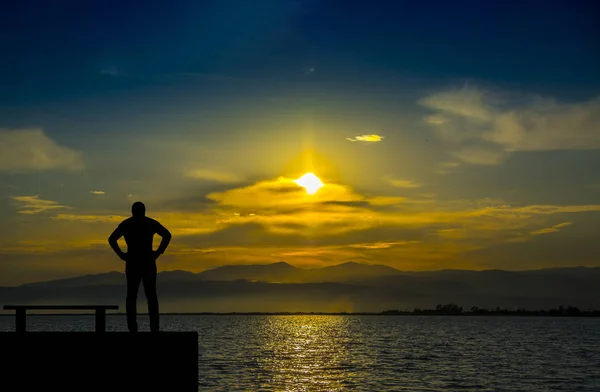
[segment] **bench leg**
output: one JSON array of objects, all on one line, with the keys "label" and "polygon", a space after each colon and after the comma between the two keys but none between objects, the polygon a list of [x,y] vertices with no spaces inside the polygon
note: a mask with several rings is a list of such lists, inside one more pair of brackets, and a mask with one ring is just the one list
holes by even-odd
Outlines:
[{"label": "bench leg", "polygon": [[26,309],[22,308],[18,308],[17,310],[16,308],[16,322],[15,326],[16,328],[16,332],[25,332],[26,330]]},{"label": "bench leg", "polygon": [[105,309],[96,309],[95,322],[95,326],[96,332],[105,332],[106,330],[106,314]]}]

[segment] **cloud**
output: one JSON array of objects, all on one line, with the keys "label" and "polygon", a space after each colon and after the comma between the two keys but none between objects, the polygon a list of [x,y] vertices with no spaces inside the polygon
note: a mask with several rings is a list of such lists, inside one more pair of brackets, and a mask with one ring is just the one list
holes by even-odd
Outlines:
[{"label": "cloud", "polygon": [[413,244],[421,241],[391,241],[389,242],[382,242],[364,243],[354,244],[348,245],[353,248],[370,249],[386,249],[398,246],[404,246],[402,245]]},{"label": "cloud", "polygon": [[466,163],[482,165],[496,165],[501,163],[507,155],[505,152],[498,150],[490,149],[482,147],[463,147],[453,153],[454,157]]},{"label": "cloud", "polygon": [[55,209],[68,208],[62,205],[55,201],[40,199],[38,195],[31,195],[29,196],[14,196],[10,198],[20,204],[18,208],[18,213],[25,214],[35,214]]},{"label": "cloud", "polygon": [[40,129],[19,129],[17,130],[0,130],[0,171],[29,172],[55,170],[79,170],[83,168],[83,161],[81,153],[73,149],[58,144],[52,140]]},{"label": "cloud", "polygon": [[386,181],[391,185],[394,187],[399,188],[418,188],[422,186],[422,184],[415,182],[411,180],[396,179],[388,177],[386,177]]},{"label": "cloud", "polygon": [[568,206],[546,205],[531,205],[512,209],[516,212],[522,214],[546,214],[569,213],[574,213],[587,212],[600,211],[600,205],[578,205]]},{"label": "cloud", "polygon": [[354,138],[347,138],[345,139],[354,142],[358,141],[361,142],[381,142],[384,137],[379,135],[373,134],[367,134],[363,135],[357,136]]},{"label": "cloud", "polygon": [[[218,203],[217,209],[225,214],[222,223],[232,224],[257,223],[266,226],[271,233],[300,233],[308,235],[323,231],[340,233],[353,230],[358,227],[362,227],[360,222],[366,220],[366,216],[360,217],[365,211],[360,202],[368,203],[368,199],[356,193],[350,188],[340,184],[327,183],[314,194],[309,196],[304,188],[295,183],[295,179],[280,177],[273,180],[261,181],[249,186],[231,189],[223,192],[212,192],[205,197]],[[353,220],[353,224],[348,224],[348,219]]]},{"label": "cloud", "polygon": [[531,97],[494,93],[473,87],[435,93],[420,100],[419,104],[436,113],[424,117],[425,122],[433,127],[439,137],[450,145],[454,156],[461,161],[469,164],[490,165],[499,164],[512,153],[523,151],[579,150],[600,148],[600,97],[582,102],[560,102],[552,98],[540,97]]},{"label": "cloud", "polygon": [[436,171],[437,174],[443,175],[448,174],[454,172],[455,169],[461,165],[461,163],[459,162],[455,162],[452,161],[448,162],[444,162],[440,164],[438,169]]},{"label": "cloud", "polygon": [[[600,205],[510,205],[501,200],[489,199],[465,200],[440,200],[427,196],[401,197],[364,195],[346,185],[324,181],[324,186],[311,196],[291,178],[280,177],[261,181],[247,186],[235,185],[226,190],[195,196],[200,200],[210,199],[210,206],[203,210],[178,210],[176,205],[159,209],[152,216],[166,226],[174,234],[172,246],[174,261],[191,266],[206,262],[218,265],[225,259],[229,262],[267,262],[276,257],[290,257],[297,263],[308,265],[356,260],[390,264],[403,269],[472,267],[461,257],[467,253],[502,244],[531,242],[541,234],[558,231],[574,220],[566,214],[595,214],[600,212]],[[15,247],[19,238],[7,239],[0,246],[13,253],[62,251],[75,242],[82,248],[104,245],[107,235],[125,216],[92,210],[79,213],[58,213],[50,219],[31,221],[25,220],[28,242]],[[21,204],[28,203],[31,211],[36,211],[34,202],[42,204],[42,208],[59,208],[56,202],[41,201],[35,196],[21,196]]]},{"label": "cloud", "polygon": [[225,171],[214,169],[189,169],[185,171],[185,176],[194,179],[205,180],[224,183],[233,183],[240,182],[243,180],[238,176],[233,174]]},{"label": "cloud", "polygon": [[330,183],[326,183],[313,195],[308,195],[303,187],[297,184],[295,179],[283,177],[276,178],[278,179],[261,181],[245,187],[234,188],[223,192],[216,192],[208,194],[207,198],[215,201],[222,205],[243,208],[276,208],[280,209],[295,208],[299,208],[309,206],[314,207],[329,202],[352,202],[364,200],[364,197],[353,192],[350,188],[340,184]]},{"label": "cloud", "polygon": [[485,199],[473,201],[442,201],[422,197],[410,198],[383,196],[364,196],[343,185],[328,183],[314,195],[308,195],[290,179],[280,178],[272,181],[262,181],[246,187],[235,188],[222,192],[209,194],[207,198],[216,202],[221,217],[218,222],[224,226],[254,224],[265,227],[268,232],[281,235],[335,236],[344,233],[358,232],[379,227],[398,227],[414,230],[424,229],[440,238],[461,238],[466,241],[470,239],[480,244],[531,238],[527,234],[547,227],[548,215],[592,212],[600,211],[600,205],[537,205],[511,206],[500,200]]},{"label": "cloud", "polygon": [[97,195],[105,195],[105,193],[106,192],[97,190],[93,190],[89,192],[92,194]]},{"label": "cloud", "polygon": [[442,115],[429,115],[424,118],[425,122],[436,125],[441,125],[449,121],[448,120],[448,119]]},{"label": "cloud", "polygon": [[367,205],[374,206],[389,206],[407,202],[407,199],[403,197],[389,196],[373,196],[368,199]]},{"label": "cloud", "polygon": [[567,226],[572,225],[572,222],[563,222],[558,224],[551,227],[538,230],[530,232],[533,236],[534,235],[546,234],[560,231],[559,229]]},{"label": "cloud", "polygon": [[[450,248],[473,249],[503,242],[528,241],[539,232],[547,231],[553,215],[600,212],[600,205],[534,205],[512,206],[500,200],[487,199],[443,201],[419,195],[414,197],[374,196],[362,195],[346,185],[324,181],[324,186],[312,195],[307,194],[305,189],[297,185],[292,178],[280,177],[275,179],[260,181],[251,185],[233,187],[227,190],[196,196],[200,200],[209,200],[211,204],[204,210],[178,210],[176,205],[169,208],[163,208],[154,216],[171,230],[176,238],[198,238],[197,246],[238,246],[248,239],[253,243],[263,245],[276,243],[278,238],[311,238],[311,243],[319,241],[325,244],[343,234],[347,236],[382,229],[378,235],[371,238],[361,237],[356,243],[377,244],[352,247],[354,249],[386,249],[384,245],[398,241],[415,240],[412,233],[422,233],[418,239],[425,244],[436,244],[439,253],[444,246]],[[51,221],[78,224],[119,222],[127,217],[117,215],[90,213],[76,214],[57,214]],[[206,237],[220,232],[221,242],[210,243]],[[385,233],[393,232],[397,229],[404,230],[399,237],[386,237]],[[264,231],[264,235],[256,238],[256,227]],[[235,232],[236,227],[247,227],[249,231]],[[191,248],[195,240],[190,240],[186,248]],[[556,229],[563,226],[551,226]]]},{"label": "cloud", "polygon": [[21,240],[10,246],[6,247],[0,247],[0,254],[45,254],[50,253],[75,251],[79,249],[89,249],[87,250],[102,248],[106,248],[107,244],[107,240],[103,238],[101,239],[87,239],[83,241],[78,241],[62,240],[58,241],[48,240]]},{"label": "cloud", "polygon": [[120,222],[128,217],[123,216],[113,215],[96,215],[74,214],[58,214],[51,217],[52,220],[61,221],[72,221],[92,223]]}]

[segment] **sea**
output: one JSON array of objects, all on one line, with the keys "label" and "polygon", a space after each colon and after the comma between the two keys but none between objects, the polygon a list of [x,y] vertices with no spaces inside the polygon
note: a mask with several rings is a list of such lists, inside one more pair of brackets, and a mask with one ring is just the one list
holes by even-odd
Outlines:
[{"label": "sea", "polygon": [[[259,315],[162,315],[161,328],[165,331],[197,331],[199,335],[199,391],[498,391],[600,391],[600,318],[466,316]],[[27,331],[94,331],[94,315],[59,316],[55,315],[27,315]],[[107,331],[126,331],[126,321],[123,315],[108,315]],[[14,316],[1,316],[0,331],[14,331]],[[149,330],[146,315],[139,316],[141,331]]]}]

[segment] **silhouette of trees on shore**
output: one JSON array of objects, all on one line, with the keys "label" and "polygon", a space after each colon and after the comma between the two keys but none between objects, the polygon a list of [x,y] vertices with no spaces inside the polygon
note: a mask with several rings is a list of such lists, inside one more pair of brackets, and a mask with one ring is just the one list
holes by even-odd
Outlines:
[{"label": "silhouette of trees on shore", "polygon": [[452,303],[447,304],[439,304],[433,309],[424,309],[416,308],[411,311],[407,310],[402,311],[397,309],[393,310],[387,310],[380,313],[390,315],[464,315],[469,316],[492,315],[529,316],[556,316],[579,317],[600,317],[600,310],[581,310],[577,307],[560,305],[559,307],[549,309],[529,310],[522,308],[509,309],[497,307],[493,309],[480,308],[476,306],[471,307],[471,309],[465,311],[462,306]]}]

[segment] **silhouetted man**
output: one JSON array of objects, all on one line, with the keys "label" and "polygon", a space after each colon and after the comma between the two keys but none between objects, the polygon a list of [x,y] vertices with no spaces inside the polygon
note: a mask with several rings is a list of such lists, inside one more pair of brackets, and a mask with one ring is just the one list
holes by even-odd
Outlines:
[{"label": "silhouetted man", "polygon": [[[137,317],[137,297],[140,283],[143,282],[144,290],[147,301],[151,332],[159,332],[159,306],[156,288],[156,278],[157,274],[156,259],[165,252],[171,239],[171,233],[157,221],[145,215],[145,205],[141,202],[135,202],[132,206],[132,216],[121,222],[110,236],[108,241],[114,251],[126,264],[127,291],[126,308],[128,328],[130,332],[138,332]],[[153,242],[153,237],[156,233],[162,237],[161,243],[156,251],[152,250]],[[127,245],[127,252],[125,253],[121,250],[117,242],[123,235]]]}]

